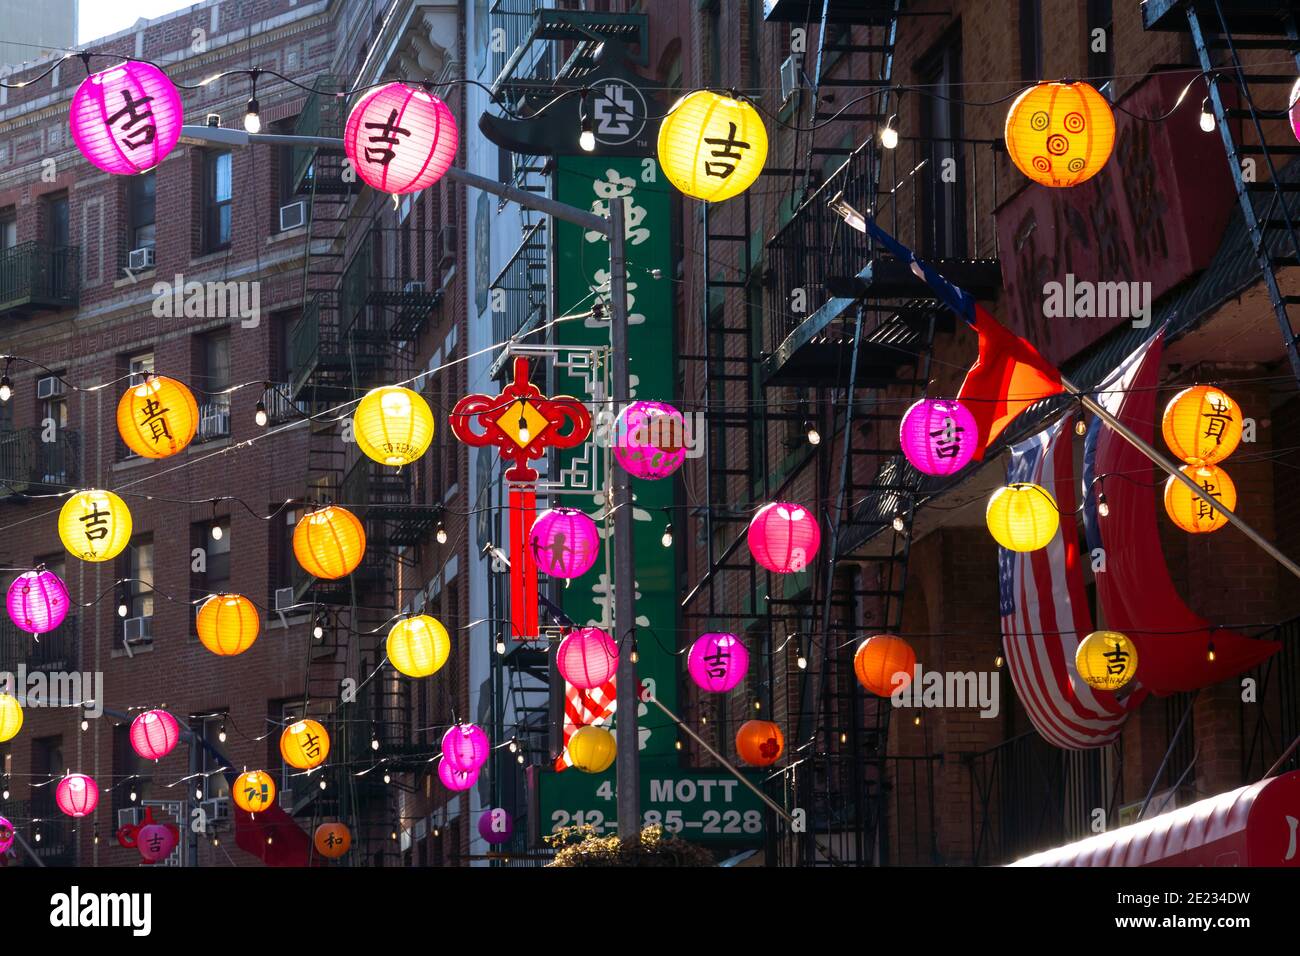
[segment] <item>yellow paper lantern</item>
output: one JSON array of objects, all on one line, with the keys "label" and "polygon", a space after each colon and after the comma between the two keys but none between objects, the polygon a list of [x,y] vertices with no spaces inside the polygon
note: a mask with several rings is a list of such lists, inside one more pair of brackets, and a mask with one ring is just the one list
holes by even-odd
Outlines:
[{"label": "yellow paper lantern", "polygon": [[447,629],[436,619],[427,615],[419,615],[397,622],[390,631],[386,644],[387,656],[395,668],[404,675],[415,678],[430,676],[439,670],[448,658],[451,645]]},{"label": "yellow paper lantern", "polygon": [[232,796],[237,806],[249,813],[261,812],[273,804],[276,796],[276,785],[271,775],[261,770],[245,771],[238,776],[232,791]]},{"label": "yellow paper lantern", "polygon": [[138,455],[148,458],[164,458],[183,450],[195,436],[199,423],[199,412],[195,398],[188,388],[176,380],[162,376],[150,375],[144,383],[129,388],[122,396],[118,404],[116,416],[119,433],[128,447]]},{"label": "yellow paper lantern", "polygon": [[1124,633],[1108,630],[1099,630],[1088,634],[1079,644],[1076,650],[1075,663],[1077,672],[1084,682],[1094,689],[1109,691],[1116,691],[1128,683],[1136,674],[1138,663],[1137,647]]},{"label": "yellow paper lantern", "polygon": [[330,749],[330,738],[327,731],[318,721],[305,719],[290,724],[282,733],[280,741],[280,753],[285,763],[294,768],[301,770],[309,770],[321,765],[327,759]]},{"label": "yellow paper lantern", "polygon": [[1185,462],[1196,465],[1208,465],[1224,460],[1236,449],[1242,437],[1243,423],[1241,412],[1236,403],[1220,389],[1206,385],[1191,387],[1180,392],[1166,406],[1162,419],[1162,432],[1167,445],[1176,456]]},{"label": "yellow paper lantern", "polygon": [[22,707],[14,696],[7,694],[0,694],[0,742],[5,742],[14,738],[21,730],[24,720],[24,715]]},{"label": "yellow paper lantern", "polygon": [[767,135],[760,116],[750,103],[708,91],[695,91],[678,100],[661,123],[657,147],[659,161],[671,183],[684,194],[703,201],[720,202],[740,194],[754,182],[762,171],[768,148]]},{"label": "yellow paper lantern", "polygon": [[362,524],[349,510],[336,506],[328,506],[304,516],[296,525],[293,537],[293,548],[296,559],[305,570],[314,577],[324,579],[339,579],[351,573],[361,562],[366,547],[366,537]]},{"label": "yellow paper lantern", "polygon": [[[1171,477],[1165,482],[1164,503],[1168,515],[1177,526],[1188,533],[1207,533],[1215,531],[1224,526],[1228,519],[1175,478]],[[1214,465],[1187,465],[1179,470],[1230,511],[1235,511],[1237,500],[1235,485],[1224,470]]]},{"label": "yellow paper lantern", "polygon": [[1027,552],[1045,547],[1056,534],[1059,524],[1059,512],[1054,498],[1041,486],[1031,483],[1015,483],[998,489],[991,497],[986,508],[986,521],[990,532],[1000,545],[1012,551]]},{"label": "yellow paper lantern", "polygon": [[1042,82],[1022,92],[1008,111],[1005,128],[1007,151],[1013,163],[1031,180],[1049,187],[1070,187],[1086,181],[1100,171],[1111,155],[1115,137],[1115,123],[1113,113],[1105,98],[1087,83]]},{"label": "yellow paper lantern", "polygon": [[615,760],[617,747],[614,735],[604,727],[593,725],[579,727],[570,737],[567,748],[569,757],[576,768],[588,773],[599,773],[605,771]]},{"label": "yellow paper lantern", "polygon": [[241,595],[228,593],[211,596],[201,605],[197,615],[196,628],[201,643],[212,653],[222,656],[233,656],[244,653],[254,642],[260,631],[260,616],[257,609],[250,600]]},{"label": "yellow paper lantern", "polygon": [[413,390],[398,386],[385,386],[369,391],[359,403],[353,418],[355,439],[361,451],[370,458],[385,465],[400,466],[414,462],[428,449],[434,434],[434,419],[427,401]]},{"label": "yellow paper lantern", "polygon": [[58,522],[59,536],[68,552],[85,561],[101,562],[113,559],[129,544],[132,531],[132,519],[128,507],[120,497],[108,490],[89,490],[76,493],[67,500],[60,511]]}]

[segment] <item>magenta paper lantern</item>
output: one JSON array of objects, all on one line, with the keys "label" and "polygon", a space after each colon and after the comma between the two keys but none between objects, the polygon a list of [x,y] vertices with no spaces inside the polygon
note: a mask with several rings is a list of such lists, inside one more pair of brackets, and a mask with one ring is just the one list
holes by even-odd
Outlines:
[{"label": "magenta paper lantern", "polygon": [[76,818],[84,817],[93,813],[99,801],[99,792],[94,780],[87,775],[75,773],[64,777],[59,782],[56,789],[55,800],[59,809],[68,816]]},{"label": "magenta paper lantern", "polygon": [[43,569],[24,572],[18,576],[10,586],[7,593],[7,608],[10,618],[19,629],[36,635],[46,633],[57,628],[65,620],[70,604],[70,598],[65,584],[55,573]]},{"label": "magenta paper lantern", "polygon": [[480,835],[490,844],[499,844],[509,841],[513,833],[513,819],[507,811],[501,808],[489,808],[482,812],[477,825]]},{"label": "magenta paper lantern", "polygon": [[456,771],[476,774],[486,761],[490,748],[489,739],[485,731],[473,724],[460,724],[450,728],[444,735],[442,742],[443,763],[448,764]]},{"label": "magenta paper lantern", "polygon": [[175,825],[160,823],[152,823],[139,828],[136,837],[136,846],[144,861],[151,864],[167,858],[173,852],[179,840],[179,834]]},{"label": "magenta paper lantern", "polygon": [[162,710],[150,710],[139,715],[132,722],[129,735],[132,748],[141,758],[149,760],[160,760],[171,752],[179,740],[180,730],[177,720],[169,713]]},{"label": "magenta paper lantern", "polygon": [[614,430],[613,454],[620,465],[634,477],[650,480],[662,479],[670,476],[683,465],[686,455],[685,421],[681,413],[674,407],[665,403],[652,401],[636,401],[627,406],[616,420]]},{"label": "magenta paper lantern", "polygon": [[585,513],[573,508],[559,507],[544,511],[536,517],[529,533],[529,546],[539,569],[551,577],[571,579],[581,576],[593,566],[599,553],[599,536],[596,523]]},{"label": "magenta paper lantern", "polygon": [[900,425],[900,440],[903,453],[912,465],[925,474],[936,476],[947,476],[959,471],[972,459],[979,436],[978,426],[971,412],[961,402],[944,400],[924,399],[912,405],[903,416]]},{"label": "magenta paper lantern", "polygon": [[1296,83],[1292,88],[1289,100],[1289,117],[1293,133],[1299,141],[1300,139],[1300,79]]},{"label": "magenta paper lantern", "polygon": [[468,790],[476,784],[478,777],[478,771],[461,771],[454,768],[446,758],[439,761],[438,776],[444,786],[453,791],[463,791]]},{"label": "magenta paper lantern", "polygon": [[751,521],[747,534],[747,542],[754,558],[764,567],[773,572],[787,573],[803,571],[816,555],[820,542],[820,529],[812,513],[802,506],[794,503],[775,502],[762,507]]},{"label": "magenta paper lantern", "polygon": [[0,816],[0,857],[9,851],[15,840],[15,831],[13,825],[7,818]]},{"label": "magenta paper lantern", "polygon": [[87,76],[75,92],[70,109],[70,127],[76,145],[87,160],[100,169],[110,173],[127,175],[140,173],[155,168],[177,144],[183,122],[183,107],[177,90],[165,73],[149,63],[129,61]]},{"label": "magenta paper lantern", "polygon": [[699,687],[706,691],[719,693],[731,690],[745,677],[749,663],[748,651],[737,636],[729,633],[706,633],[695,641],[688,654],[688,670],[692,678]]},{"label": "magenta paper lantern", "polygon": [[454,116],[443,101],[431,93],[394,81],[366,94],[356,103],[348,117],[344,133],[344,149],[359,176],[372,187],[388,194],[416,193],[438,181],[452,164],[458,145],[458,131]]},{"label": "magenta paper lantern", "polygon": [[562,640],[557,649],[557,666],[560,673],[568,683],[579,689],[592,689],[602,686],[616,674],[618,662],[618,648],[610,635],[600,628],[588,627],[573,631]]}]

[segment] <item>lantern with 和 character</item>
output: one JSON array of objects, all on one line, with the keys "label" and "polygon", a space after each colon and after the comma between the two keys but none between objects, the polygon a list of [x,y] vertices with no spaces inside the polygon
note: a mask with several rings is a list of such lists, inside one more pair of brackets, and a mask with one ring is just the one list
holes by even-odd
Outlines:
[{"label": "lantern with \u548c character", "polygon": [[1010,107],[1005,124],[1005,139],[1008,155],[1020,171],[1038,184],[1058,188],[1079,185],[1099,172],[1111,155],[1115,137],[1115,123],[1113,113],[1105,98],[1087,83],[1042,82],[1023,92]]},{"label": "lantern with \u548c character", "polygon": [[276,796],[276,785],[270,774],[260,770],[242,772],[238,777],[231,791],[235,804],[241,809],[249,813],[261,812],[273,804]]},{"label": "lantern with \u548c character", "polygon": [[438,181],[452,164],[457,152],[458,132],[455,118],[445,103],[431,92],[392,82],[363,95],[351,110],[344,128],[344,149],[358,175],[373,188],[394,195],[418,192]]},{"label": "lantern with \u548c character", "polygon": [[1108,630],[1090,632],[1076,648],[1075,664],[1078,674],[1087,685],[1098,690],[1115,691],[1123,687],[1135,676],[1138,665],[1138,657],[1136,645],[1124,633]]},{"label": "lantern with \u548c character", "polygon": [[260,627],[260,617],[256,608],[248,598],[237,594],[220,594],[209,597],[200,607],[196,619],[196,630],[201,643],[212,653],[222,656],[233,656],[241,654],[249,648],[257,638]]},{"label": "lantern with \u548c character", "polygon": [[9,587],[7,595],[7,610],[12,621],[20,630],[37,635],[50,632],[58,627],[66,617],[71,601],[65,584],[54,572],[41,568],[21,573]]},{"label": "lantern with \u548c character", "polygon": [[59,781],[55,793],[55,803],[63,813],[74,818],[83,818],[93,813],[99,801],[99,792],[95,781],[89,776],[77,772],[66,776]]},{"label": "lantern with \u548c character", "polygon": [[183,119],[183,107],[175,86],[163,71],[149,63],[132,60],[89,75],[81,82],[73,96],[69,114],[70,129],[75,143],[84,157],[98,168],[112,174],[137,174],[157,167],[179,141]]},{"label": "lantern with \u548c character", "polygon": [[889,697],[896,691],[908,686],[913,681],[916,658],[914,650],[907,642],[893,635],[882,634],[870,637],[859,646],[854,656],[854,671],[859,681],[865,689],[881,697]]},{"label": "lantern with \u548c character", "polygon": [[565,579],[577,578],[588,571],[594,564],[599,552],[599,534],[596,522],[581,510],[565,507],[558,507],[544,511],[536,517],[528,534],[528,547],[539,569],[550,576]]},{"label": "lantern with \u548c character", "polygon": [[603,726],[587,725],[578,728],[570,737],[566,748],[569,760],[576,769],[588,773],[600,773],[608,769],[616,758],[617,746],[615,736]]},{"label": "lantern with \u548c character", "polygon": [[[1174,524],[1186,532],[1196,534],[1213,532],[1223,527],[1228,521],[1227,517],[1180,481],[1171,476],[1166,483],[1164,493],[1164,503],[1167,513]],[[1224,470],[1215,465],[1192,465],[1188,464],[1179,470],[1191,479],[1208,495],[1229,511],[1234,511],[1237,503],[1237,494],[1234,483]]]},{"label": "lantern with \u548c character", "polygon": [[349,828],[341,822],[324,822],[316,828],[313,839],[314,846],[317,853],[328,859],[338,859],[347,853],[351,845],[351,836]]},{"label": "lantern with \u548c character", "polygon": [[365,531],[360,521],[349,510],[336,506],[327,506],[302,517],[296,524],[293,537],[293,551],[300,565],[312,576],[322,579],[339,579],[351,573],[360,563],[364,554],[366,543]]},{"label": "lantern with \u548c character", "polygon": [[450,637],[444,625],[428,615],[417,615],[397,622],[390,631],[386,644],[387,655],[396,670],[409,677],[420,678],[434,674],[445,664],[450,652]]},{"label": "lantern with \u548c character", "polygon": [[1170,450],[1183,461],[1195,465],[1209,465],[1226,459],[1237,447],[1242,437],[1243,421],[1240,410],[1234,401],[1221,390],[1212,386],[1200,385],[1185,389],[1172,398],[1164,410],[1161,424],[1163,436]]},{"label": "lantern with \u548c character", "polygon": [[706,633],[694,642],[688,654],[688,670],[693,681],[706,692],[722,693],[731,690],[744,678],[748,670],[749,658],[748,651],[736,635],[728,633]]},{"label": "lantern with \u548c character", "polygon": [[415,391],[401,386],[384,386],[370,391],[361,400],[353,416],[354,433],[359,449],[368,457],[382,464],[398,467],[412,463],[422,456],[428,448],[434,435],[434,419],[427,401]]},{"label": "lantern with \u548c character", "polygon": [[330,738],[326,730],[318,721],[305,719],[290,724],[282,733],[280,741],[280,752],[284,762],[295,769],[310,770],[323,764],[330,751]]},{"label": "lantern with \u548c character", "polygon": [[1018,482],[998,489],[990,498],[986,510],[986,520],[989,531],[999,544],[1010,551],[1025,552],[1037,550],[1046,546],[1056,534],[1059,526],[1059,511],[1055,500],[1045,488],[1032,483]]},{"label": "lantern with \u548c character", "polygon": [[701,89],[685,95],[675,103],[661,123],[657,144],[658,159],[671,183],[684,194],[707,202],[719,202],[743,193],[760,175],[767,155],[768,141],[762,119],[752,105],[742,100]]},{"label": "lantern with \u548c character", "polygon": [[80,559],[91,562],[110,561],[124,550],[131,538],[132,522],[130,511],[124,501],[111,491],[95,489],[76,493],[65,502],[59,513],[58,530],[61,541],[69,552]]},{"label": "lantern with \u548c character", "polygon": [[194,396],[186,386],[174,379],[150,374],[145,382],[128,388],[119,401],[116,414],[117,429],[125,444],[136,454],[146,458],[158,459],[173,455],[187,447],[196,434],[199,423],[199,410]]},{"label": "lantern with \u548c character", "polygon": [[783,751],[784,740],[782,732],[776,722],[754,719],[746,722],[739,727],[735,740],[737,754],[748,764],[758,767],[766,767],[776,762]]}]

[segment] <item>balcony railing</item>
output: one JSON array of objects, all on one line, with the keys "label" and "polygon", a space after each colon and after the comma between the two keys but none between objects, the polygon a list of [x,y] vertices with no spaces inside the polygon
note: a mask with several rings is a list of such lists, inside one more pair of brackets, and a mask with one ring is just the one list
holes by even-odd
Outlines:
[{"label": "balcony railing", "polygon": [[45,441],[46,430],[42,425],[25,428],[0,430],[0,497],[57,493],[65,490],[79,480],[80,435],[76,430],[56,429],[51,441]]},{"label": "balcony railing", "polygon": [[[541,220],[526,230],[521,244],[490,285],[490,298],[493,304],[493,341],[502,342],[521,336],[545,323],[547,296],[547,260],[545,220]],[[508,366],[508,354],[503,352],[500,358],[494,362],[491,371],[495,375]],[[502,307],[497,311],[495,304],[499,295]]]},{"label": "balcony railing", "polygon": [[[75,861],[76,851],[73,836],[74,822],[60,811],[55,802],[54,787],[50,786],[34,792],[33,798],[18,805],[18,818],[33,821],[28,844],[37,857],[47,866],[69,866]],[[39,832],[39,841],[35,838]]]},{"label": "balcony railing", "polygon": [[269,422],[273,423],[294,420],[302,417],[308,413],[304,403],[292,401],[288,396],[289,383],[285,382],[270,383],[271,387],[267,390],[263,399],[267,412]]},{"label": "balcony railing", "polygon": [[0,313],[26,314],[43,310],[73,308],[79,303],[80,248],[73,246],[52,247],[37,241],[27,241],[0,252]]},{"label": "balcony railing", "polygon": [[293,369],[289,390],[295,401],[309,382],[324,390],[332,388],[348,393],[349,388],[367,384],[371,375],[383,367],[387,346],[387,337],[379,310],[364,308],[354,313],[352,320],[346,325],[340,307],[340,292],[317,292],[307,303],[299,320],[290,332],[290,358]]},{"label": "balcony railing", "polygon": [[[1281,647],[1270,659],[1250,673],[1258,689],[1257,698],[1241,704],[1242,756],[1242,781],[1257,780],[1267,773],[1295,739],[1300,736],[1300,618],[1295,618],[1279,625],[1263,637],[1279,640]],[[1278,768],[1278,772],[1300,769],[1300,752],[1293,751],[1285,762]]]},{"label": "balcony railing", "polygon": [[[294,136],[341,137],[343,133],[345,101],[334,94],[347,89],[347,84],[338,76],[321,73],[316,79],[295,124]],[[316,147],[294,148],[292,161],[293,181],[301,191],[308,191],[312,185],[311,178],[315,170],[318,151]]]},{"label": "balcony railing", "polygon": [[16,674],[20,666],[30,673],[72,672],[77,670],[79,634],[78,617],[70,614],[56,630],[35,637],[30,633],[22,631],[11,621],[6,618],[0,625],[0,672]]}]

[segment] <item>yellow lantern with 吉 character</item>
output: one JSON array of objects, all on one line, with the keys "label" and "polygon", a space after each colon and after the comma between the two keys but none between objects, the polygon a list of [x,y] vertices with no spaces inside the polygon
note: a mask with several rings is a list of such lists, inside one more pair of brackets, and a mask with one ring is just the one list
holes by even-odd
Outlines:
[{"label": "yellow lantern with \u5409 character", "polygon": [[1135,676],[1138,665],[1138,656],[1135,644],[1124,633],[1108,630],[1099,630],[1088,634],[1077,646],[1075,660],[1076,669],[1081,679],[1091,688],[1107,691],[1115,691],[1126,685]]},{"label": "yellow lantern with \u5409 character", "polygon": [[419,615],[396,622],[391,629],[386,642],[386,654],[396,670],[409,677],[420,678],[435,674],[445,663],[450,653],[450,639],[447,629],[436,619],[427,615]]},{"label": "yellow lantern with \u5409 character", "polygon": [[1162,433],[1168,447],[1182,461],[1195,465],[1209,465],[1226,459],[1236,448],[1241,440],[1243,431],[1243,419],[1239,408],[1233,400],[1218,388],[1206,385],[1199,385],[1182,390],[1168,403],[1162,417]]},{"label": "yellow lantern with \u5409 character", "polygon": [[1015,483],[998,489],[991,497],[986,508],[986,521],[990,532],[1000,545],[1012,551],[1027,552],[1043,548],[1052,540],[1059,526],[1059,512],[1055,500],[1045,488],[1032,483]]},{"label": "yellow lantern with \u5409 character", "polygon": [[400,466],[414,462],[428,449],[434,434],[434,417],[426,400],[415,391],[399,386],[384,386],[370,391],[361,400],[354,414],[354,435],[361,451],[370,458],[385,465]]},{"label": "yellow lantern with \u5409 character", "polygon": [[239,808],[249,813],[261,812],[273,804],[276,796],[276,785],[272,776],[261,770],[245,771],[238,776],[231,791],[234,801]]},{"label": "yellow lantern with \u5409 character", "polygon": [[171,378],[150,374],[145,382],[131,387],[121,396],[116,414],[117,427],[124,442],[135,454],[148,458],[165,458],[186,448],[196,434],[199,423],[199,410],[194,396],[186,386]]},{"label": "yellow lantern with \u5409 character", "polygon": [[680,98],[661,122],[657,145],[658,159],[671,183],[684,194],[704,201],[719,202],[740,194],[754,182],[761,172],[767,155],[768,141],[761,117],[749,102],[708,91],[695,91]]},{"label": "yellow lantern with \u5409 character", "polygon": [[577,729],[570,737],[567,747],[569,759],[576,768],[587,773],[600,773],[606,770],[614,761],[617,749],[615,736],[603,726],[587,725]]},{"label": "yellow lantern with \u5409 character", "polygon": [[58,534],[67,551],[86,562],[101,562],[113,559],[125,549],[131,538],[132,520],[130,512],[124,501],[113,492],[95,489],[76,493],[66,501],[60,511],[58,522]]},{"label": "yellow lantern with \u5409 character", "polygon": [[1114,114],[1105,98],[1088,83],[1041,82],[1021,93],[1009,109],[1005,126],[1005,140],[1008,155],[1019,170],[1032,180],[1044,186],[1059,188],[1076,186],[1098,173],[1112,154],[1115,136]]},{"label": "yellow lantern with \u5409 character", "polygon": [[282,758],[286,764],[300,770],[310,770],[324,763],[330,751],[330,737],[324,726],[315,720],[305,719],[290,724],[283,732],[280,741],[280,750]]},{"label": "yellow lantern with \u5409 character", "polygon": [[[1170,519],[1180,528],[1189,533],[1209,533],[1222,528],[1228,521],[1227,517],[1177,479],[1171,476],[1166,483],[1164,494],[1164,504]],[[1215,465],[1186,465],[1180,470],[1227,510],[1234,511],[1237,503],[1237,493],[1233,482],[1224,470]]]},{"label": "yellow lantern with \u5409 character", "polygon": [[0,694],[0,742],[9,741],[17,735],[23,726],[24,718],[23,710],[17,699],[13,696],[8,694]]}]

